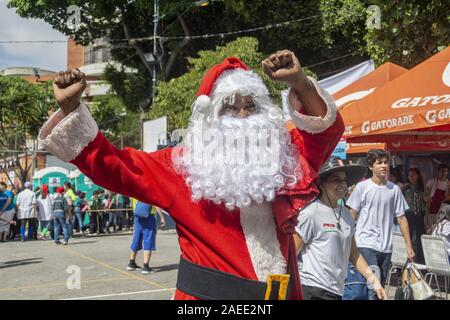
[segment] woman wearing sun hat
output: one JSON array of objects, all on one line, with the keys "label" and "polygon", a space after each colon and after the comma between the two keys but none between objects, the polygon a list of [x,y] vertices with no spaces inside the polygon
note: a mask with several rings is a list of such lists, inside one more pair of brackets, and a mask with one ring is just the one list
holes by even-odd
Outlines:
[{"label": "woman wearing sun hat", "polygon": [[303,263],[300,273],[304,300],[338,300],[342,299],[344,288],[344,282],[347,275],[348,261],[350,260],[373,287],[380,299],[386,299],[385,293],[379,281],[357,249],[354,238],[355,227],[354,221],[346,207],[337,203],[346,195],[348,187],[356,183],[363,178],[366,172],[366,168],[359,165],[345,165],[339,158],[332,156],[322,165],[319,171],[318,182],[320,193],[316,200],[301,211],[298,218],[299,222],[296,228],[296,243],[297,251],[301,256]]}]

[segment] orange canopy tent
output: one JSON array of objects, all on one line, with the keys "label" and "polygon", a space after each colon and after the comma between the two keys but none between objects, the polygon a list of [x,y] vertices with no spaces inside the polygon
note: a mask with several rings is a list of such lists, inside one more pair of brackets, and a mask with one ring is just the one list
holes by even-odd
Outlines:
[{"label": "orange canopy tent", "polygon": [[345,137],[349,143],[383,142],[388,143],[388,149],[397,151],[406,150],[450,150],[450,47],[423,62],[412,69],[392,80],[360,100],[343,105],[340,111],[346,125]]},{"label": "orange canopy tent", "polygon": [[[333,94],[333,96],[339,109],[341,110],[353,102],[360,100],[374,92],[378,88],[382,86],[408,71],[407,69],[392,63],[387,62],[368,74],[349,85],[337,92]],[[386,143],[347,143],[347,148],[346,152],[349,154],[361,153],[365,153],[370,149],[386,149]],[[347,124],[344,117],[344,123]]]}]

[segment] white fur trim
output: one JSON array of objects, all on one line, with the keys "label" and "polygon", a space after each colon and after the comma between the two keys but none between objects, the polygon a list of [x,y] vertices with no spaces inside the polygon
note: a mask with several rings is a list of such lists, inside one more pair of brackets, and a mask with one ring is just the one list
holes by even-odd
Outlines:
[{"label": "white fur trim", "polygon": [[248,207],[240,209],[240,219],[249,252],[255,272],[259,280],[265,282],[269,274],[286,274],[286,262],[282,254],[277,236],[275,220],[273,215],[271,206],[269,202],[264,202],[261,204],[253,203]]},{"label": "white fur trim", "polygon": [[[298,129],[303,130],[309,133],[314,134],[323,132],[333,124],[336,118],[337,112],[336,104],[330,94],[321,88],[316,80],[310,77],[308,77],[313,84],[317,91],[317,92],[326,104],[327,108],[327,112],[325,117],[308,116],[300,113],[295,110],[290,104],[289,98],[288,99],[288,107],[291,118],[294,123]],[[288,96],[289,97],[290,93],[289,91]]]},{"label": "white fur trim", "polygon": [[223,95],[228,96],[238,93],[242,95],[264,96],[269,94],[268,90],[260,76],[251,70],[246,70],[238,68],[239,69],[230,69],[223,72],[216,80],[213,87],[210,96],[213,101],[216,95],[223,96]]},{"label": "white fur trim", "polygon": [[206,95],[199,95],[193,105],[192,109],[193,112],[197,111],[201,113],[203,113],[207,111],[211,106],[211,99]]},{"label": "white fur trim", "polygon": [[[98,127],[95,121],[92,117],[87,107],[82,103],[77,108],[64,118],[61,110],[58,110],[42,127],[38,137],[39,141],[45,149],[62,160],[67,162],[75,159],[81,152],[96,136],[98,132]],[[44,136],[45,132],[49,135]]]}]

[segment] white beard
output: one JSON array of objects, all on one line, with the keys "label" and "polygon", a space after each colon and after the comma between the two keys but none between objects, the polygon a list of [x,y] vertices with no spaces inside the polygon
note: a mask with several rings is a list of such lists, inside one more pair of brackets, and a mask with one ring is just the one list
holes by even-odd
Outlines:
[{"label": "white beard", "polygon": [[[219,117],[218,121],[208,121],[201,119],[191,122],[181,146],[174,149],[172,156],[175,169],[184,176],[186,184],[190,187],[193,201],[204,199],[213,201],[217,204],[223,203],[230,210],[247,207],[253,202],[260,203],[273,200],[278,189],[295,185],[301,177],[301,170],[299,166],[297,150],[290,140],[290,134],[283,126],[283,121],[281,117],[274,118],[264,112],[241,119],[229,116]],[[223,146],[211,154],[211,140],[205,137],[206,130],[211,130],[215,133],[221,133],[222,137],[218,146]],[[255,133],[259,141],[257,145],[251,144],[249,139],[255,139]],[[243,139],[245,147],[234,139]],[[276,136],[271,134],[269,143],[268,132],[277,132]],[[257,154],[257,161],[251,161],[251,157],[254,160]],[[230,157],[234,152],[237,157]],[[231,143],[221,143],[226,141],[232,141]],[[266,143],[261,145],[261,140]]]}]

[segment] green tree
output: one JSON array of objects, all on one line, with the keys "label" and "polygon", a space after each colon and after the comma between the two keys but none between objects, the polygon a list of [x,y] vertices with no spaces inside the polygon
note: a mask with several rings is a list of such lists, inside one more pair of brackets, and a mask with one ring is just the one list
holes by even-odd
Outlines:
[{"label": "green tree", "polygon": [[[280,105],[281,101],[280,91],[287,88],[284,84],[270,80],[263,72],[261,66],[261,62],[266,56],[258,51],[258,40],[250,37],[243,37],[229,43],[224,46],[217,46],[216,50],[199,51],[198,58],[189,58],[190,71],[179,77],[166,82],[162,81],[158,83],[158,94],[154,106],[149,113],[148,118],[153,119],[164,116],[168,116],[168,123],[169,131],[179,128],[186,128],[191,111],[191,105],[195,101],[198,88],[204,75],[207,70],[227,57],[234,56],[239,58],[245,62],[248,66],[261,76],[268,88],[273,99]],[[313,73],[306,69],[306,73],[313,76]]]},{"label": "green tree", "polygon": [[[27,146],[27,140],[32,141],[37,138],[39,129],[48,117],[48,112],[56,109],[54,98],[50,91],[51,85],[51,81],[37,84],[32,84],[27,81],[17,77],[12,77],[0,76],[0,159],[9,162],[15,163],[18,176],[22,183],[28,178],[32,163],[28,161],[27,156],[25,163],[19,163],[17,149],[26,155],[31,151]],[[6,173],[5,169],[1,170]]]},{"label": "green tree", "polygon": [[90,109],[93,116],[102,132],[108,139],[112,143],[118,147],[122,146],[140,148],[139,117],[139,113],[127,111],[125,105],[119,97],[115,95],[107,94],[109,95],[95,97],[93,101],[90,105]]},{"label": "green tree", "polygon": [[[393,1],[369,0],[322,0],[321,8],[324,18],[323,29],[327,43],[332,44],[344,38],[351,41],[363,53],[367,53],[378,65],[388,61],[410,68],[414,66],[448,46],[450,42],[449,32],[450,28],[450,3],[446,1],[434,0],[428,1],[412,0]],[[367,9],[370,5],[377,5],[380,9],[381,28],[368,28],[366,23],[368,16]]]},{"label": "green tree", "polygon": [[[290,24],[251,32],[248,36],[256,37],[260,44],[259,50],[265,55],[281,49],[291,49],[302,59],[302,65],[310,65],[325,60],[338,57],[356,50],[350,40],[342,38],[331,47],[326,44],[323,37],[320,1],[248,0],[211,1],[209,6],[200,8],[194,5],[195,1],[185,0],[160,0],[160,21],[158,25],[158,35],[169,37],[186,37],[195,35],[224,33],[264,26],[292,20],[300,20]],[[145,59],[144,53],[152,52],[153,42],[149,40],[132,40],[153,35],[153,12],[152,1],[146,0],[131,1],[127,0],[9,0],[9,7],[16,8],[18,14],[24,17],[42,19],[64,34],[73,36],[78,43],[85,44],[106,36],[110,38],[113,59],[138,71],[134,74],[127,74],[120,69],[108,68],[104,78],[112,84],[112,88],[121,98],[129,110],[148,110],[151,103],[151,89],[152,67]],[[158,79],[164,81],[181,76],[189,69],[188,57],[195,57],[200,50],[212,50],[218,45],[222,46],[242,35],[229,36],[195,39],[188,38],[159,40],[157,45]],[[314,70],[317,74],[328,73],[360,61],[361,57],[350,55],[345,58],[314,66]],[[69,16],[66,10],[70,4],[78,5],[81,9],[81,27],[72,31],[66,23]]]}]

